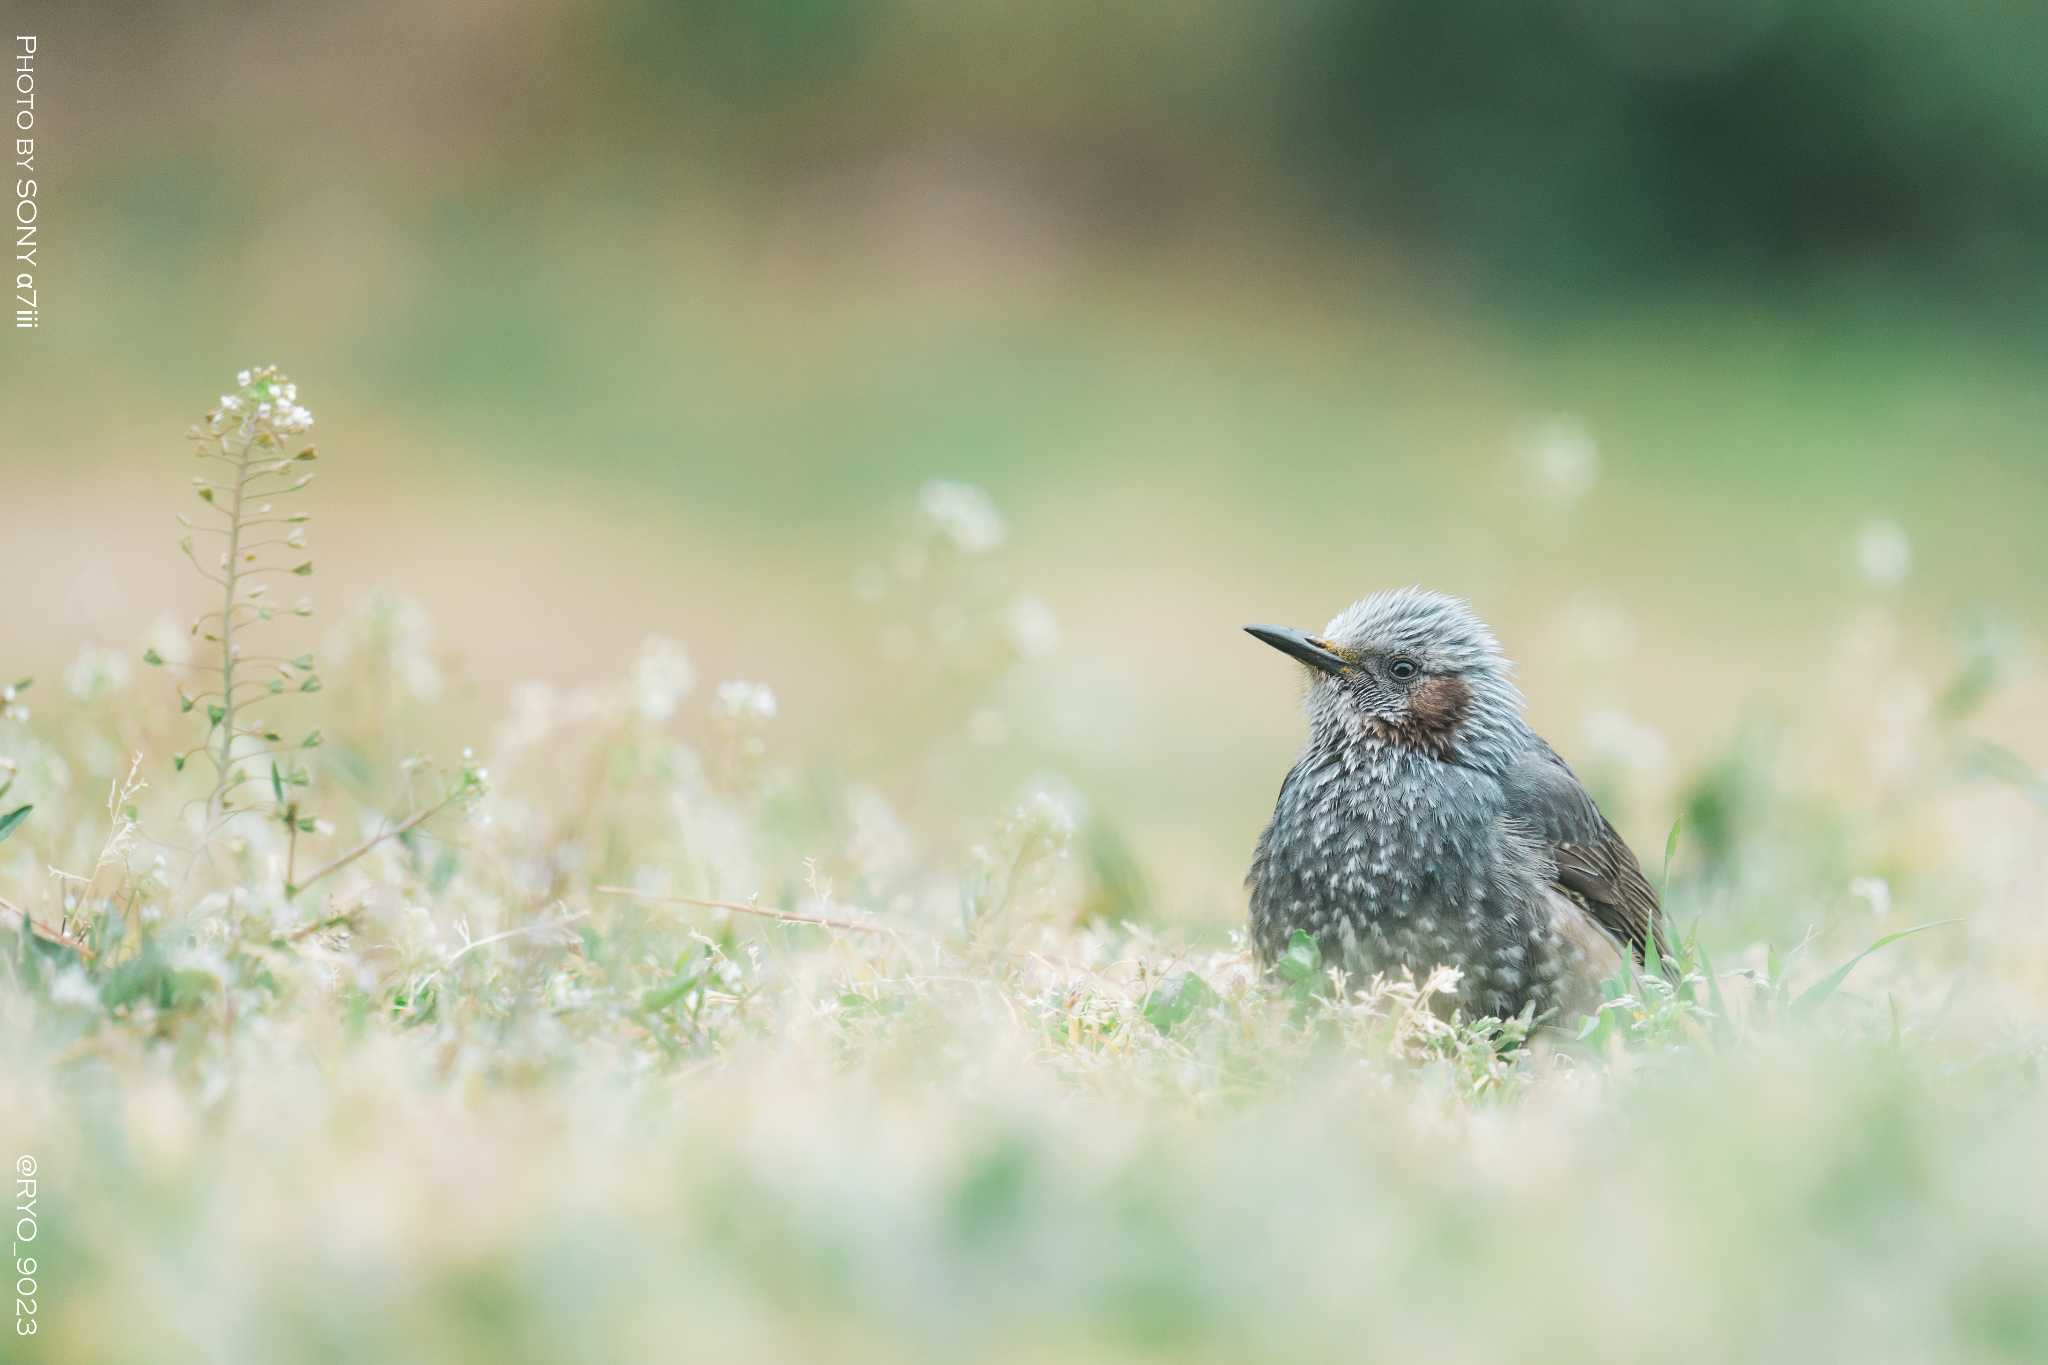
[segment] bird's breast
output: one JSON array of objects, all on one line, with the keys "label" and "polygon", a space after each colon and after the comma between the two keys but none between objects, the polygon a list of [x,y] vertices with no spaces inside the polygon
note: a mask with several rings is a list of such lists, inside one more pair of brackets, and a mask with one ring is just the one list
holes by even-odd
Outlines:
[{"label": "bird's breast", "polygon": [[[1478,773],[1391,746],[1378,746],[1371,753],[1335,755],[1298,767],[1285,785],[1254,872],[1254,895],[1284,902],[1289,914],[1318,920],[1357,919],[1390,933],[1393,920],[1441,920],[1485,904],[1487,883],[1499,857],[1500,796],[1497,785]],[[1448,932],[1448,926],[1437,922],[1421,932]]]}]

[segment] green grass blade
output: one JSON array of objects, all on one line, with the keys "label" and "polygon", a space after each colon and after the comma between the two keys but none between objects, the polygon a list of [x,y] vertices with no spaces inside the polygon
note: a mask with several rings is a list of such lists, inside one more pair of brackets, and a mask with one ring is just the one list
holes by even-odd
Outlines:
[{"label": "green grass blade", "polygon": [[1954,917],[1911,927],[1883,936],[1803,992],[1791,1002],[1790,1009],[1795,1016],[1802,1016],[1817,1008],[1832,996],[1858,964],[1872,954],[1900,940],[1925,931],[1962,922]]}]

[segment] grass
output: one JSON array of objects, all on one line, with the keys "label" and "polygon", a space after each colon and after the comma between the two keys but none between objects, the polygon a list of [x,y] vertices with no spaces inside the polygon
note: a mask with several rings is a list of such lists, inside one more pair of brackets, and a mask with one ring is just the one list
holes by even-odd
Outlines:
[{"label": "grass", "polygon": [[[1052,778],[991,802],[964,737],[1001,724],[1048,632],[994,555],[1002,517],[972,486],[928,486],[862,593],[876,651],[837,666],[884,680],[914,657],[923,730],[892,731],[872,773],[787,740],[775,694],[755,681],[709,682],[680,644],[653,637],[613,683],[485,698],[459,686],[417,603],[371,597],[319,639],[297,618],[267,622],[281,658],[320,643],[322,688],[275,703],[322,740],[234,811],[219,795],[261,746],[125,655],[88,652],[64,676],[13,689],[0,729],[1,1142],[38,1162],[32,1340],[9,1338],[9,1358],[108,1362],[607,1359],[1120,1361],[1360,1358],[2024,1361],[2048,1354],[2048,1192],[2040,1180],[2048,945],[2039,928],[2043,780],[1984,733],[1982,709],[2009,673],[2004,645],[1964,646],[1943,691],[1901,712],[1897,631],[1854,632],[1858,676],[1799,734],[1756,733],[1674,784],[1662,876],[1686,949],[1654,974],[1610,982],[1608,1006],[1581,1026],[1439,1017],[1447,979],[1337,981],[1307,952],[1260,981],[1237,939],[1187,925],[1106,810]],[[192,659],[175,634],[149,646],[167,668]],[[218,764],[173,768],[197,738]]]}]

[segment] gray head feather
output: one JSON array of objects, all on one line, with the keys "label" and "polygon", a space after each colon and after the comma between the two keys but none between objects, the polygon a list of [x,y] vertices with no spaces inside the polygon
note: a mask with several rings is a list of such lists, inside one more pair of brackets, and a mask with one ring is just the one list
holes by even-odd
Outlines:
[{"label": "gray head feather", "polygon": [[1464,600],[1415,586],[1372,593],[1336,615],[1323,632],[1329,643],[1362,660],[1366,666],[1347,677],[1320,676],[1311,685],[1307,706],[1311,724],[1311,747],[1354,741],[1378,723],[1400,723],[1408,700],[1377,671],[1387,660],[1413,658],[1429,676],[1454,678],[1469,691],[1469,702],[1459,719],[1453,751],[1460,763],[1498,773],[1506,769],[1533,740],[1523,720],[1523,698],[1512,680],[1512,666],[1489,629]]}]

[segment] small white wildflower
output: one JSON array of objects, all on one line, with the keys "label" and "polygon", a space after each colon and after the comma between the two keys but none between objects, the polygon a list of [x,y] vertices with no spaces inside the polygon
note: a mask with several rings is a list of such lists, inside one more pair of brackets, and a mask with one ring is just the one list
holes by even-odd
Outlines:
[{"label": "small white wildflower", "polygon": [[1575,503],[1592,490],[1599,476],[1599,449],[1582,419],[1567,413],[1543,418],[1527,425],[1515,440],[1516,453],[1534,493],[1560,506]]},{"label": "small white wildflower", "polygon": [[1028,658],[1043,657],[1055,648],[1060,637],[1057,617],[1049,603],[1036,595],[1024,594],[1012,600],[1005,612],[1005,622],[1009,636],[1019,655]]},{"label": "small white wildflower", "polygon": [[49,996],[52,1003],[97,1009],[101,1003],[99,993],[83,969],[74,963],[58,973],[50,985]]},{"label": "small white wildflower", "polygon": [[246,389],[251,383],[252,375],[250,370],[245,369],[238,372],[237,379],[237,384]]},{"label": "small white wildflower", "polygon": [[1002,545],[1007,535],[1006,524],[987,493],[977,486],[957,481],[933,480],[925,484],[919,493],[919,509],[922,516],[933,528],[953,542],[958,549],[971,554],[983,553]]},{"label": "small white wildflower", "polygon": [[1892,904],[1891,888],[1885,878],[1877,876],[1859,876],[1851,880],[1848,887],[1849,896],[1865,903],[1874,918],[1881,918],[1889,914]]},{"label": "small white wildflower", "polygon": [[126,654],[112,650],[89,646],[81,650],[65,673],[66,688],[77,698],[89,701],[98,697],[123,690],[132,679],[132,667]]},{"label": "small white wildflower", "polygon": [[152,650],[169,665],[184,665],[190,660],[192,633],[168,613],[161,613],[153,619],[143,637],[144,650]]},{"label": "small white wildflower", "polygon": [[1017,810],[1014,817],[1019,832],[1028,837],[1040,837],[1057,846],[1063,846],[1071,840],[1078,823],[1076,814],[1069,803],[1042,786],[1030,794]]},{"label": "small white wildflower", "polygon": [[723,714],[736,719],[744,718],[762,721],[773,719],[777,713],[778,705],[774,692],[767,685],[741,680],[730,680],[720,684],[717,691],[718,707]]},{"label": "small white wildflower", "polygon": [[657,722],[667,720],[675,714],[681,702],[694,688],[696,679],[694,670],[684,649],[678,642],[662,636],[649,636],[643,642],[632,673],[632,680],[636,707],[643,718]]},{"label": "small white wildflower", "polygon": [[1872,586],[1886,589],[1895,588],[1905,581],[1912,567],[1912,544],[1907,532],[1896,522],[1886,519],[1868,522],[1859,532],[1855,548],[1855,559],[1862,577]]},{"label": "small white wildflower", "polygon": [[550,684],[540,681],[527,681],[514,686],[511,692],[509,714],[497,732],[495,743],[498,752],[518,751],[544,739],[557,727],[559,709],[556,691]]}]

